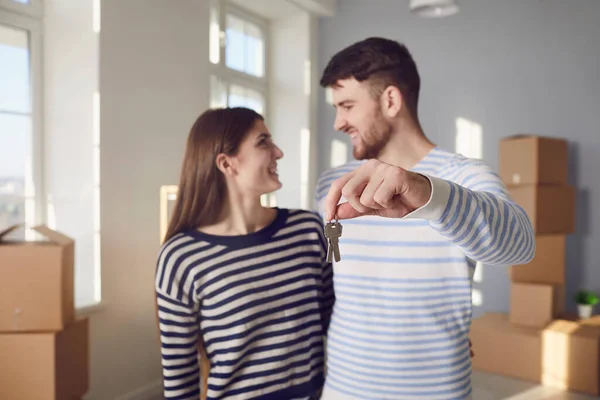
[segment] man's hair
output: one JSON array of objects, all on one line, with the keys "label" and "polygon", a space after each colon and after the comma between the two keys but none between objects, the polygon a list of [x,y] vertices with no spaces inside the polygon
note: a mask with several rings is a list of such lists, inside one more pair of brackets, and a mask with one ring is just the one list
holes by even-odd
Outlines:
[{"label": "man's hair", "polygon": [[348,46],[333,56],[326,67],[320,81],[322,87],[336,86],[340,80],[353,78],[360,82],[367,81],[371,95],[377,100],[387,87],[394,86],[398,88],[413,115],[417,116],[417,108],[420,85],[420,77],[414,60],[405,45],[393,40],[376,37],[371,37]]}]

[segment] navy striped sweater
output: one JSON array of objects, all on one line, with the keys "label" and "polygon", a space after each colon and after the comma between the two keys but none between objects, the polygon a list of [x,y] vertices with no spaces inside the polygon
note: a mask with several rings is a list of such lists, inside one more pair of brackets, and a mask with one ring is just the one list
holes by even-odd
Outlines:
[{"label": "navy striped sweater", "polygon": [[161,341],[165,399],[198,399],[200,392],[200,371],[198,359],[198,340],[203,339],[211,365],[208,380],[207,399],[283,399],[306,398],[321,390],[324,377],[324,339],[334,301],[331,264],[326,263],[326,244],[323,234],[323,224],[318,215],[306,211],[277,209],[277,217],[270,225],[254,233],[241,236],[216,236],[193,231],[178,234],[164,244],[159,254],[155,280]]}]

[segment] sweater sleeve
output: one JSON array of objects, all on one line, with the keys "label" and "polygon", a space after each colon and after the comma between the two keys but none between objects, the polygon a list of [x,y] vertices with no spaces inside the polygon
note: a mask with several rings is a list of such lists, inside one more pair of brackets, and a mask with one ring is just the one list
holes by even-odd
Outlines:
[{"label": "sweater sleeve", "polygon": [[191,289],[182,288],[180,282],[169,282],[169,279],[160,279],[164,271],[175,263],[169,260],[168,247],[161,255],[158,262],[155,290],[161,347],[161,355],[163,375],[163,398],[169,400],[198,399],[200,395],[200,369],[198,360],[199,352],[199,314],[194,303],[189,300]]},{"label": "sweater sleeve", "polygon": [[423,218],[429,220],[430,225],[442,235],[462,249],[468,257],[476,261],[494,265],[523,264],[530,262],[535,253],[535,237],[531,222],[523,208],[511,200],[502,181],[485,163],[476,160],[466,159],[461,161],[456,176],[448,180],[426,175],[431,184],[432,192],[428,203],[403,218]]}]

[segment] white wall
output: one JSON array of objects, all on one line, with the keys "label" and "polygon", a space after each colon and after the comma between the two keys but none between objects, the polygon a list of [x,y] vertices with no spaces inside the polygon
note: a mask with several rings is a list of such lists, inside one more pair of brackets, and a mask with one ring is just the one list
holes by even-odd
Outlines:
[{"label": "white wall", "polygon": [[98,84],[98,36],[93,30],[92,17],[93,12],[92,0],[54,0],[45,2],[43,26],[43,90],[44,174],[46,189],[46,218],[48,225],[76,239],[76,275],[76,302],[78,306],[93,301],[94,289],[93,271],[94,204],[93,117],[93,96]]},{"label": "white wall", "polygon": [[[306,12],[299,12],[294,15],[272,21],[269,34],[271,55],[269,65],[270,83],[269,94],[270,110],[268,124],[276,142],[284,152],[284,157],[279,162],[279,174],[284,186],[276,193],[277,205],[281,207],[300,208],[310,207],[310,201],[314,184],[314,163],[310,162],[310,158],[316,158],[315,144],[316,106],[316,87],[314,83],[314,70],[317,63],[315,59],[316,51],[316,39],[312,32],[316,25],[315,17]],[[309,150],[308,159],[303,152],[303,134],[308,136]],[[303,175],[303,166],[308,164],[308,175]]]},{"label": "white wall", "polygon": [[110,400],[137,390],[137,397],[122,398],[146,400],[154,397],[152,393],[160,392],[161,377],[158,335],[154,308],[153,281],[159,244],[159,187],[164,184],[176,184],[186,138],[193,121],[208,105],[208,2],[193,0],[168,1],[164,0],[102,0],[102,27],[100,38],[101,155],[102,282],[106,308],[91,316],[92,389],[86,400]]}]

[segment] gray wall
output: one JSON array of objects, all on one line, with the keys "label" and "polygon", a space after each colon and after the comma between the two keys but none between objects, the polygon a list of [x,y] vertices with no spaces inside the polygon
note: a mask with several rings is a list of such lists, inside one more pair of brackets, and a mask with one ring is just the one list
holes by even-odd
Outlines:
[{"label": "gray wall", "polygon": [[[461,13],[447,19],[431,20],[409,15],[407,1],[393,0],[339,0],[339,10],[335,18],[321,19],[319,56],[322,71],[331,56],[345,46],[369,36],[384,36],[404,42],[410,49],[420,69],[422,88],[419,112],[426,134],[440,146],[454,150],[456,118],[463,117],[480,124],[483,130],[483,158],[496,170],[498,165],[498,142],[502,137],[518,133],[528,133],[568,138],[571,142],[570,183],[578,188],[577,215],[577,233],[568,237],[567,294],[568,307],[573,310],[573,293],[582,285],[600,292],[600,219],[597,211],[600,205],[600,137],[599,120],[600,113],[600,0],[561,1],[551,0],[508,1],[502,0],[460,0]],[[506,268],[486,266],[483,270],[483,281],[479,286],[483,294],[483,305],[474,309],[475,316],[490,310],[508,311],[509,303],[509,282]],[[333,131],[334,112],[322,93],[319,102],[319,171],[328,168],[331,138],[342,138],[343,134]]]}]

